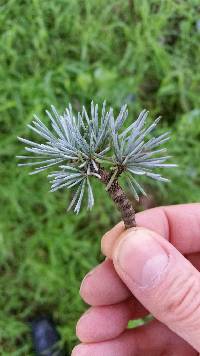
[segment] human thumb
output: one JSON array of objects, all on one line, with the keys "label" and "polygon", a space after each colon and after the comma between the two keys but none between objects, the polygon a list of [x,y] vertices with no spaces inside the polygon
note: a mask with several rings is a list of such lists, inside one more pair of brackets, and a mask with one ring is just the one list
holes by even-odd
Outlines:
[{"label": "human thumb", "polygon": [[113,248],[112,253],[113,263],[118,274],[137,299],[159,320],[189,343],[198,351],[200,351],[200,274],[188,260],[171,244],[161,236],[150,230],[142,228],[133,228],[124,232],[116,242]]}]

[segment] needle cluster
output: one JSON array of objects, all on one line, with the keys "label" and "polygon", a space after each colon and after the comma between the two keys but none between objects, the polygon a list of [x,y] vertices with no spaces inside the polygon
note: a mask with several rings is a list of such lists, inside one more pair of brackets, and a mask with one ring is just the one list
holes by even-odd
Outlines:
[{"label": "needle cluster", "polygon": [[[118,181],[120,175],[125,175],[126,178],[136,199],[138,199],[138,193],[146,194],[144,190],[138,181],[137,177],[143,175],[164,182],[169,180],[154,171],[158,168],[171,167],[176,165],[167,163],[169,156],[165,154],[167,148],[159,148],[170,138],[168,132],[158,136],[148,137],[158,124],[160,117],[155,120],[149,127],[147,124],[148,111],[143,110],[135,121],[129,126],[123,129],[125,121],[127,120],[128,114],[127,106],[123,105],[116,119],[112,108],[106,109],[106,101],[99,112],[98,104],[91,103],[90,112],[87,112],[84,105],[81,112],[74,114],[70,103],[63,114],[59,114],[53,105],[50,112],[46,111],[50,121],[50,129],[35,115],[32,124],[27,126],[33,131],[42,139],[42,142],[31,141],[24,138],[19,137],[19,140],[25,144],[25,150],[32,155],[18,156],[23,162],[18,166],[31,166],[34,170],[29,174],[36,174],[52,167],[57,167],[57,170],[51,172],[48,176],[50,180],[52,192],[62,188],[73,189],[74,193],[73,197],[68,208],[74,210],[74,212],[79,213],[84,196],[87,195],[87,205],[90,210],[94,204],[94,197],[92,188],[93,178],[101,180],[106,184],[106,190],[112,190],[113,185]],[[102,172],[105,172],[104,166],[106,166],[106,181],[104,181]]]}]

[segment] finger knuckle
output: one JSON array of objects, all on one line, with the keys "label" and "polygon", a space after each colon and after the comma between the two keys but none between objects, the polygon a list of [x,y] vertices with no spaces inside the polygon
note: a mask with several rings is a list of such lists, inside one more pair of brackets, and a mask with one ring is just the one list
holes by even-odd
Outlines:
[{"label": "finger knuckle", "polygon": [[200,311],[200,279],[198,280],[192,273],[184,278],[180,275],[171,281],[171,285],[168,290],[165,297],[165,310],[166,316],[175,322],[184,322],[190,325],[190,324],[194,326],[196,322],[200,323],[199,321]]}]

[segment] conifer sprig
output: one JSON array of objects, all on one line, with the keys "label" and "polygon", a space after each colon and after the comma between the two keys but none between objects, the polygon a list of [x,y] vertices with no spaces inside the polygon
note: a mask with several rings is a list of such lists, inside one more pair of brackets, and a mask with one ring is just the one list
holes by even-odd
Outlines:
[{"label": "conifer sprig", "polygon": [[[104,102],[100,113],[98,105],[91,102],[90,112],[88,113],[83,105],[82,111],[75,115],[70,104],[61,116],[54,107],[51,107],[51,112],[46,111],[50,121],[50,129],[35,115],[32,124],[27,126],[33,131],[44,141],[40,143],[18,137],[21,142],[25,144],[25,150],[33,155],[18,156],[23,162],[18,166],[31,166],[34,170],[29,174],[36,174],[52,167],[57,166],[57,170],[50,173],[48,176],[50,180],[52,192],[64,188],[76,190],[68,209],[73,209],[77,214],[80,210],[84,195],[87,195],[88,207],[90,210],[94,204],[94,197],[92,187],[93,182],[92,177],[101,180],[106,186],[106,190],[111,194],[113,199],[117,204],[120,209],[120,203],[116,202],[114,198],[114,187],[119,186],[118,181],[120,175],[125,175],[128,183],[136,199],[138,199],[138,193],[146,194],[144,190],[135,177],[142,175],[164,182],[168,181],[168,179],[155,172],[156,168],[173,167],[177,165],[166,163],[170,156],[166,155],[166,148],[159,148],[170,139],[169,131],[161,135],[149,138],[149,136],[155,129],[160,120],[160,116],[148,127],[147,122],[148,112],[144,109],[132,124],[123,130],[123,126],[128,116],[127,106],[123,105],[116,119],[112,108],[106,109],[106,102]],[[104,164],[109,167],[106,172],[102,165]],[[124,206],[128,207],[127,202]],[[121,211],[124,209],[122,204]],[[133,224],[133,218],[130,223]]]}]

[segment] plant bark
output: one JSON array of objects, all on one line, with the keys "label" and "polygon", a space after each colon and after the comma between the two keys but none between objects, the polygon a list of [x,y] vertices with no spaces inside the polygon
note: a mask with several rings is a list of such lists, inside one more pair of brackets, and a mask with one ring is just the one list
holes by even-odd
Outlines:
[{"label": "plant bark", "polygon": [[[108,193],[114,202],[117,206],[121,213],[122,218],[124,222],[125,226],[126,229],[137,226],[136,225],[135,216],[135,211],[130,201],[119,184],[117,179],[118,177],[116,177],[108,189]],[[101,181],[107,186],[110,181],[111,177],[111,173],[108,172],[102,168],[99,168],[98,174],[101,176]],[[119,172],[118,176],[119,176],[120,172]]]}]

